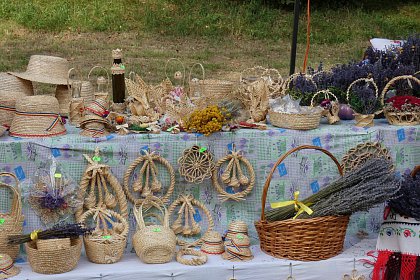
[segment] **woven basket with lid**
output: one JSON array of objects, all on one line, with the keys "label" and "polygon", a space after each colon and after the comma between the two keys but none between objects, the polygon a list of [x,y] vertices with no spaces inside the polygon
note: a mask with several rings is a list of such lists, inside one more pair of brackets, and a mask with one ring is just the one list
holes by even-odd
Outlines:
[{"label": "woven basket with lid", "polygon": [[21,196],[20,192],[18,188],[18,180],[14,174],[10,173],[0,173],[0,179],[10,177],[15,181],[15,186],[10,185],[0,181],[0,187],[9,189],[13,193],[11,205],[10,212],[4,213],[0,213],[0,253],[7,254],[13,259],[17,258],[19,251],[19,245],[8,245],[8,236],[13,235],[17,235],[22,234],[24,217],[22,214],[22,209]]},{"label": "woven basket with lid", "polygon": [[259,236],[261,250],[274,257],[305,261],[316,261],[330,258],[340,253],[343,248],[343,244],[349,220],[349,216],[329,216],[306,219],[291,219],[280,221],[268,222],[265,217],[265,208],[268,190],[273,175],[276,171],[277,167],[291,154],[300,150],[312,149],[320,151],[327,155],[333,160],[337,167],[340,175],[343,175],[342,167],[336,158],[328,151],[316,146],[304,145],[295,148],[287,152],[277,160],[270,172],[265,183],[262,196],[262,205],[261,220],[254,223]]}]

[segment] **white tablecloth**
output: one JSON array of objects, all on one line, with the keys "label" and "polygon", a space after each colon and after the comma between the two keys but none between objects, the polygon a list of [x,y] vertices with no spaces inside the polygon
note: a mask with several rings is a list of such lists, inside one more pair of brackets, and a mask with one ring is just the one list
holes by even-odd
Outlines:
[{"label": "white tablecloth", "polygon": [[[358,260],[365,257],[367,251],[375,249],[376,239],[366,239],[357,244],[335,257],[324,261],[308,262],[292,261],[274,258],[262,252],[258,246],[252,246],[252,251],[254,255],[254,260],[247,262],[232,262],[223,260],[220,256],[210,256],[208,261],[205,265],[196,267],[181,265],[174,260],[170,263],[150,265],[142,263],[135,254],[124,255],[123,259],[116,264],[102,265],[90,263],[83,255],[76,269],[67,273],[55,275],[43,275],[32,272],[28,263],[16,264],[22,268],[22,273],[11,279],[16,280],[119,280],[130,280],[134,279],[149,280],[161,279],[176,280],[229,280],[232,276],[233,266],[235,266],[235,276],[236,280],[275,279],[285,280],[289,275],[289,264],[292,263],[293,276],[298,280],[341,280],[344,274],[350,274],[353,269],[354,258]],[[363,266],[360,262],[356,262],[356,268],[359,273],[368,277],[372,269]]]}]

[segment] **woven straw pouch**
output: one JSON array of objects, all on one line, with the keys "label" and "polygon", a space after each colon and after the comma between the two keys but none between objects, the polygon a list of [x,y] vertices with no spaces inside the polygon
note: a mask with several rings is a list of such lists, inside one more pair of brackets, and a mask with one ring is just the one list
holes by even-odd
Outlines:
[{"label": "woven straw pouch", "polygon": [[0,213],[0,252],[3,254],[8,254],[12,259],[16,259],[18,255],[19,251],[19,245],[8,245],[8,236],[13,235],[17,235],[22,234],[24,217],[22,213],[21,195],[18,186],[18,180],[14,174],[8,173],[0,173],[0,177],[12,177],[15,181],[15,186],[0,182],[0,187],[9,189],[12,191],[13,195],[10,212],[6,213]]},{"label": "woven straw pouch", "polygon": [[[169,216],[166,208],[162,202],[157,198],[153,198],[153,200],[146,200],[141,204],[139,208],[135,207],[133,208],[135,217],[138,225],[138,229],[133,237],[133,245],[137,255],[144,263],[157,264],[170,262],[174,257],[176,249],[176,237],[169,224]],[[163,216],[164,225],[152,225],[146,226],[143,217],[143,205],[146,203],[160,210]]]}]

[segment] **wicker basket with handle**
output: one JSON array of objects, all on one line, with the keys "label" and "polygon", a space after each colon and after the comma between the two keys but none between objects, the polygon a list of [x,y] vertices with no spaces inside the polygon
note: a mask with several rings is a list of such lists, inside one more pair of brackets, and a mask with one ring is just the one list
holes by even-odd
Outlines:
[{"label": "wicker basket with handle", "polygon": [[[387,110],[387,105],[384,108],[384,114],[386,118],[391,125],[405,126],[418,125],[420,124],[420,110],[414,110],[413,112],[407,111],[402,111],[396,112]],[[385,97],[388,91],[393,84],[398,81],[406,80],[410,83],[412,81],[420,85],[420,80],[413,75],[404,75],[395,77],[388,82],[384,88],[382,92],[380,101],[382,106],[386,105],[385,104]]]},{"label": "wicker basket with handle", "polygon": [[[137,222],[137,230],[133,237],[132,243],[136,253],[141,260],[145,263],[153,264],[166,263],[171,261],[175,255],[176,247],[176,237],[172,229],[170,228],[168,211],[162,202],[157,197],[150,197],[141,203],[140,207],[134,206],[133,209],[135,218]],[[147,206],[145,205],[156,207],[162,214],[164,223],[161,225],[150,225],[146,226],[143,215],[143,206]]]},{"label": "wicker basket with handle", "polygon": [[22,214],[22,209],[21,196],[20,192],[18,188],[18,180],[14,174],[10,173],[0,173],[0,177],[11,177],[16,181],[16,186],[10,185],[0,181],[0,187],[7,188],[11,190],[13,194],[13,198],[11,204],[10,212],[6,213],[0,213],[0,252],[3,254],[8,254],[12,259],[16,259],[19,253],[19,245],[12,245],[8,244],[8,236],[13,235],[17,235],[22,234],[24,217]]},{"label": "wicker basket with handle", "polygon": [[279,165],[291,154],[300,150],[311,149],[320,151],[327,155],[333,160],[337,167],[341,176],[343,173],[340,164],[336,158],[328,151],[317,146],[303,145],[290,150],[278,159],[272,168],[265,183],[262,196],[262,205],[261,220],[254,223],[259,236],[261,250],[274,257],[305,261],[314,261],[327,259],[336,255],[342,251],[346,231],[349,220],[349,216],[329,216],[306,219],[291,219],[280,221],[268,222],[265,217],[265,207],[268,190],[273,175]]}]

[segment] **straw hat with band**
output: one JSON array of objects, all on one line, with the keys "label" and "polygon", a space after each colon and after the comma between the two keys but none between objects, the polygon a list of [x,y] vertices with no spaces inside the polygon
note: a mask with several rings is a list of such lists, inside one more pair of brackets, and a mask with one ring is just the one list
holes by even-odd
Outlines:
[{"label": "straw hat with band", "polygon": [[8,129],[4,126],[0,125],[0,136],[2,136],[7,130]]},{"label": "straw hat with band", "polygon": [[253,257],[252,253],[250,249],[250,241],[248,236],[241,234],[237,234],[237,235],[233,237],[229,240],[225,242],[226,249],[225,253],[222,254],[222,258],[227,260],[236,261],[244,261],[251,260]]},{"label": "straw hat with band", "polygon": [[85,115],[80,123],[80,127],[82,130],[80,133],[81,136],[86,136],[95,138],[109,135],[110,131],[109,130],[111,126],[111,124],[105,119],[99,116],[95,115]]},{"label": "straw hat with band", "polygon": [[203,237],[203,243],[201,246],[201,251],[207,254],[215,255],[218,254],[222,254],[224,251],[224,246],[223,241],[221,236],[218,232],[214,231],[208,231]]},{"label": "straw hat with band", "polygon": [[7,279],[12,277],[15,276],[20,273],[20,268],[14,266],[13,261],[9,255],[0,253],[0,279]]},{"label": "straw hat with band", "polygon": [[59,105],[57,100],[55,97],[43,95],[38,95],[34,96],[29,96],[16,102],[16,114],[11,125],[9,134],[10,136],[31,138],[32,137],[48,137],[62,135],[66,133],[66,130],[64,126],[64,122],[59,113]]},{"label": "straw hat with band", "polygon": [[0,91],[0,126],[4,126],[9,127],[14,117],[16,110],[15,106],[16,102],[16,97],[8,93]]},{"label": "straw hat with band", "polygon": [[85,113],[88,114],[93,114],[102,118],[107,116],[109,113],[108,109],[109,109],[107,105],[108,103],[105,99],[101,98],[97,98],[97,99],[93,101],[86,107],[85,108]]},{"label": "straw hat with band", "polygon": [[67,77],[69,69],[69,64],[67,60],[63,58],[53,56],[39,55],[31,55],[26,71],[21,73],[9,72],[11,74],[17,77],[30,81],[50,84],[63,85],[67,85]]}]

